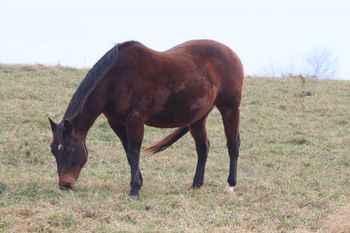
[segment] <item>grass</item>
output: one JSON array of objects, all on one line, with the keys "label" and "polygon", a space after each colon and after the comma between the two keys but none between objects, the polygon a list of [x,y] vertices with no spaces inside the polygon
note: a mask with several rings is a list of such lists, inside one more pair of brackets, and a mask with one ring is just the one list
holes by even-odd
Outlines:
[{"label": "grass", "polygon": [[[246,77],[241,119],[241,156],[239,161],[238,182],[234,195],[223,193],[228,173],[228,158],[220,115],[215,109],[210,116],[208,128],[211,145],[206,172],[206,179],[203,188],[193,191],[188,190],[195,171],[196,157],[193,140],[188,134],[173,146],[165,151],[152,156],[142,156],[141,163],[144,180],[140,201],[130,201],[127,195],[129,188],[129,167],[120,142],[102,117],[97,120],[88,136],[89,160],[72,192],[58,190],[56,165],[49,149],[51,134],[47,116],[59,121],[63,115],[69,100],[87,71],[64,67],[12,65],[0,65],[0,232],[350,232],[350,225],[350,81],[332,81],[308,79],[303,85],[299,78],[274,79]],[[146,128],[144,146],[165,136],[169,130]],[[312,96],[299,95],[308,90]]]}]

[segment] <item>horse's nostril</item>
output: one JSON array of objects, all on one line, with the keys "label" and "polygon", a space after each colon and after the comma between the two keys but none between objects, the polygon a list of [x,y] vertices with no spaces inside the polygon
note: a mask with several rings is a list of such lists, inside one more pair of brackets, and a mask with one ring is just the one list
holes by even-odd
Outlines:
[{"label": "horse's nostril", "polygon": [[65,185],[61,185],[58,187],[62,190],[67,190],[72,189],[72,188],[71,184],[63,184]]}]

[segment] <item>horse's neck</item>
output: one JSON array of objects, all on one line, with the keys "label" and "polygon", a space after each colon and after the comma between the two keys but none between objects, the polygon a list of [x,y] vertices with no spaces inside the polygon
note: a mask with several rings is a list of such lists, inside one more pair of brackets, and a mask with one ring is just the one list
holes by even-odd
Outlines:
[{"label": "horse's neck", "polygon": [[95,121],[102,112],[102,111],[97,108],[92,108],[95,106],[89,106],[89,104],[88,104],[82,109],[81,109],[80,113],[77,114],[72,121],[74,129],[82,134],[87,134],[88,130],[91,128]]},{"label": "horse's neck", "polygon": [[94,66],[88,73],[82,82],[73,96],[65,114],[64,118],[68,118],[72,120],[73,125],[77,131],[83,133],[88,131],[91,127],[96,119],[102,112],[108,100],[108,96],[106,92],[109,90],[108,82],[106,85],[106,78],[108,77],[108,73],[114,68],[115,68],[118,56],[118,50],[119,46],[117,45],[105,54]]},{"label": "horse's neck", "polygon": [[[102,84],[98,86],[90,93],[86,94],[85,98],[81,98],[78,104],[73,104],[74,107],[68,107],[66,112],[64,118],[70,119],[73,124],[74,129],[78,132],[82,134],[87,133],[101,113],[103,112],[108,101],[108,96],[109,92],[107,87],[109,86],[105,83],[99,83]],[[70,104],[71,105],[72,101]]]}]

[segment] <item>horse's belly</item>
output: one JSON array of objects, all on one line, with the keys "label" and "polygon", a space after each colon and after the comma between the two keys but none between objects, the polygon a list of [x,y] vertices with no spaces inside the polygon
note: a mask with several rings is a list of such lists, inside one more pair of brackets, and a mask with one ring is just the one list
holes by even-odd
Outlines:
[{"label": "horse's belly", "polygon": [[168,97],[168,98],[158,101],[158,105],[155,105],[145,123],[150,126],[156,127],[169,128],[179,127],[192,124],[200,119],[211,110],[214,101],[213,94],[209,93],[204,96],[197,96],[192,93],[181,93],[184,95],[173,95]]}]

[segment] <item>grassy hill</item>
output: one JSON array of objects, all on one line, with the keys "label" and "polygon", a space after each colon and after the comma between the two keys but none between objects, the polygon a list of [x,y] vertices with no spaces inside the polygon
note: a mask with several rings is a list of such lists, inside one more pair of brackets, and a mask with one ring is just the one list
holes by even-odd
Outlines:
[{"label": "grassy hill", "polygon": [[[188,134],[168,150],[152,156],[142,156],[141,164],[144,180],[140,201],[130,201],[127,195],[129,188],[129,167],[120,143],[102,116],[97,120],[88,136],[89,159],[73,191],[58,190],[56,164],[54,158],[50,153],[51,130],[47,120],[47,116],[60,121],[73,93],[86,73],[86,70],[60,67],[10,65],[0,65],[0,232],[203,232],[350,232],[350,81],[340,81],[302,80],[298,77],[281,79],[259,78],[246,77],[245,82],[241,121],[241,156],[239,160],[238,183],[234,194],[223,193],[228,173],[228,158],[221,119],[217,111],[213,111],[208,122],[208,128],[211,145],[206,172],[206,179],[203,188],[193,191],[188,190],[195,171],[196,157],[193,140]],[[165,136],[170,131],[146,128],[144,146]]]}]

